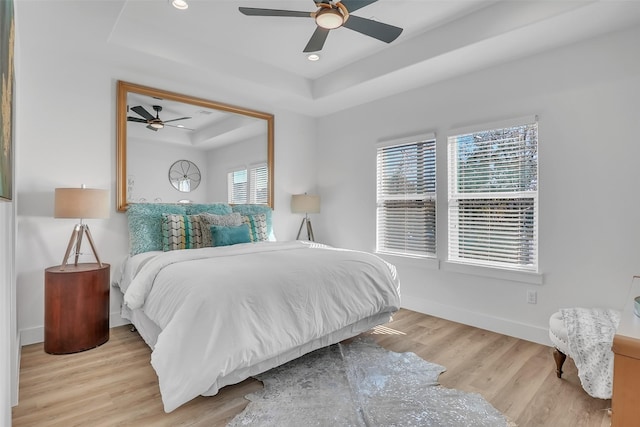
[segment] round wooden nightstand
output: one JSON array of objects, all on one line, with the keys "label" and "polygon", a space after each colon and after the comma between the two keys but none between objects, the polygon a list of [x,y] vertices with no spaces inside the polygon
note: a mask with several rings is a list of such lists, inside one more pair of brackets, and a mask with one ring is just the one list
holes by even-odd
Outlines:
[{"label": "round wooden nightstand", "polygon": [[109,319],[110,265],[103,263],[101,268],[97,263],[84,263],[76,265],[68,264],[63,271],[59,265],[45,269],[45,327],[44,348],[45,352],[53,354],[64,354],[78,352],[94,348],[108,341],[109,337]]}]

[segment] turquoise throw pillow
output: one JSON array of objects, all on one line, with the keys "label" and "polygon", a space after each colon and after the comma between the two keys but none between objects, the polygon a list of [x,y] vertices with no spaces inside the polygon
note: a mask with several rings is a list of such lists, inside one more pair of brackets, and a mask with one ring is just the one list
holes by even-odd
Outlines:
[{"label": "turquoise throw pillow", "polygon": [[187,214],[194,215],[203,213],[207,213],[219,215],[226,215],[232,213],[232,209],[230,205],[223,203],[213,203],[211,204],[193,204],[186,206]]},{"label": "turquoise throw pillow", "polygon": [[127,212],[127,216],[130,241],[130,254],[133,255],[140,253],[152,251],[162,251],[163,247],[162,224],[163,214],[171,214],[186,215],[185,206],[166,204],[142,203],[130,203]]},{"label": "turquoise throw pillow", "polygon": [[251,241],[249,226],[246,223],[239,226],[220,226],[212,225],[210,228],[214,246],[225,246],[243,243],[250,243]]}]

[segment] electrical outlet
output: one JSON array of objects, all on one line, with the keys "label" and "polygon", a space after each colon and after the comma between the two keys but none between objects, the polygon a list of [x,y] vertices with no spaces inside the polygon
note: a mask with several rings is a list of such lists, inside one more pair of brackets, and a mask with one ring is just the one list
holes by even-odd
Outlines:
[{"label": "electrical outlet", "polygon": [[533,290],[527,290],[527,303],[530,304],[537,304],[537,291]]}]

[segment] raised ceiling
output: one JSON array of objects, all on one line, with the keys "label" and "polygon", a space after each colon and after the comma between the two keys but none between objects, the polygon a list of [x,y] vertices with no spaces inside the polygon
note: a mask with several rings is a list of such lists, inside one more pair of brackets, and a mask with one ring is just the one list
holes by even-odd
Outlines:
[{"label": "raised ceiling", "polygon": [[[238,6],[312,11],[316,8],[311,0],[189,0],[189,9],[182,11],[173,8],[167,0],[137,0],[47,1],[31,0],[18,3],[19,31],[40,31],[39,45],[50,43],[57,49],[74,49],[97,50],[100,56],[111,55],[111,61],[119,61],[136,70],[166,77],[225,80],[232,86],[246,88],[246,98],[269,99],[273,105],[313,116],[321,116],[386,96],[627,27],[640,24],[640,1],[601,1],[447,0],[380,0],[353,13],[404,28],[399,38],[389,45],[345,28],[332,30],[322,51],[320,61],[309,62],[302,50],[316,27],[311,18],[261,17],[245,16],[238,11]],[[23,46],[36,41],[23,36]]]}]

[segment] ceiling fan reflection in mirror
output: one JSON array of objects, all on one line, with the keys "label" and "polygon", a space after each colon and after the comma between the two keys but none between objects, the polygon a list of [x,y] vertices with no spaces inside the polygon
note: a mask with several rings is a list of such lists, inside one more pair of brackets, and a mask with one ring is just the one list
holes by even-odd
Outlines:
[{"label": "ceiling fan reflection in mirror", "polygon": [[142,106],[137,106],[131,107],[131,110],[138,114],[141,118],[130,116],[127,117],[127,121],[142,123],[147,124],[147,128],[153,131],[157,131],[167,126],[179,128],[187,130],[193,130],[180,125],[169,125],[166,123],[182,120],[191,119],[191,117],[183,117],[164,121],[159,118],[159,114],[162,110],[162,106],[154,105],[152,107],[156,114],[156,118]]},{"label": "ceiling fan reflection in mirror", "polygon": [[369,19],[356,16],[351,13],[377,1],[378,0],[344,0],[336,2],[324,0],[322,1],[313,1],[318,9],[314,12],[295,11],[285,10],[239,7],[239,11],[245,15],[254,16],[289,17],[309,17],[315,20],[317,27],[303,51],[304,53],[321,51],[330,30],[343,27],[377,39],[390,44],[402,33],[403,29],[398,27]]}]

